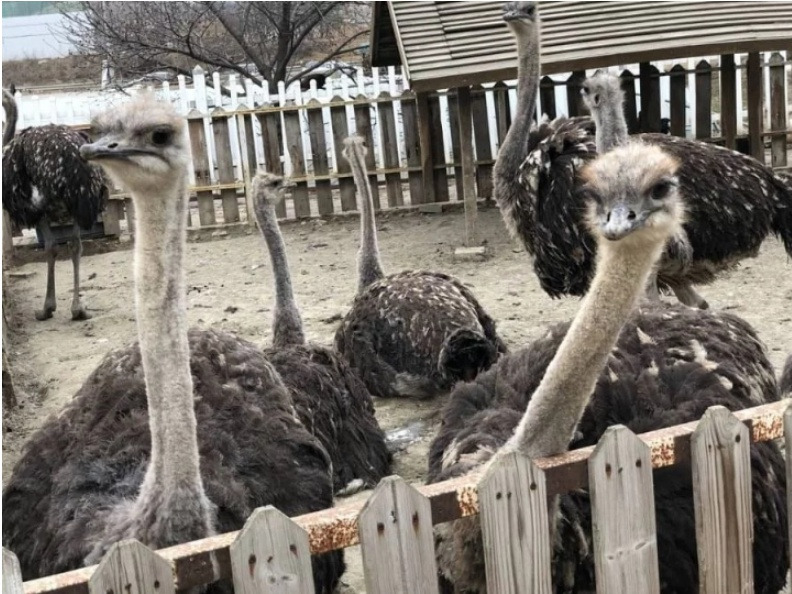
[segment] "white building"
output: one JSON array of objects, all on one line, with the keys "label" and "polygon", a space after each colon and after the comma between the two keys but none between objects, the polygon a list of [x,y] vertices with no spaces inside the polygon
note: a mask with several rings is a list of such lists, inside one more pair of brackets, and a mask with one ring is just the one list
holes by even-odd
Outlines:
[{"label": "white building", "polygon": [[4,61],[34,58],[39,59],[65,57],[74,51],[74,46],[67,40],[63,29],[64,19],[58,9],[57,2],[45,1],[24,2],[20,1],[3,1],[2,6],[2,48]]}]

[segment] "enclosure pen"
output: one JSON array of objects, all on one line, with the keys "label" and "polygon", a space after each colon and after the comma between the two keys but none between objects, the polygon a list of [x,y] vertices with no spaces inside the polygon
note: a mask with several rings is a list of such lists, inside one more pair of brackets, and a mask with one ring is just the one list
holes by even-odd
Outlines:
[{"label": "enclosure pen", "polygon": [[[551,593],[548,498],[587,486],[592,494],[595,564],[601,592],[659,593],[652,469],[687,463],[692,465],[701,593],[751,592],[753,576],[749,444],[785,438],[788,452],[792,446],[792,408],[787,400],[731,413],[722,407],[711,407],[700,420],[636,436],[622,425],[609,428],[597,445],[534,461],[512,455],[486,471],[415,489],[398,477],[384,478],[364,505],[352,504],[290,519],[272,507],[256,509],[242,530],[153,552],[134,539],[115,544],[98,565],[22,583],[18,562],[12,552],[3,549],[3,592],[34,594],[63,594],[140,592],[165,594],[231,577],[237,592],[284,592],[314,592],[309,555],[361,544],[368,594],[438,593],[432,526],[481,513],[485,541],[488,582],[496,585],[498,594]],[[787,464],[788,485],[792,479],[792,465]]]}]

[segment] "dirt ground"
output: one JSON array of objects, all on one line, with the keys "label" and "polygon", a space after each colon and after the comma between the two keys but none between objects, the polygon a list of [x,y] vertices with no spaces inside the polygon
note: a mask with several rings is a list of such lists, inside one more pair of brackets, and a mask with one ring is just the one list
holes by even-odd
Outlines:
[{"label": "dirt ground", "polygon": [[[82,270],[84,300],[95,318],[82,322],[70,322],[71,261],[59,260],[56,269],[58,308],[53,319],[37,323],[32,313],[43,304],[46,276],[46,265],[35,261],[10,270],[7,280],[13,311],[9,357],[20,398],[19,407],[4,416],[3,477],[7,479],[27,438],[51,414],[61,409],[107,352],[136,338],[130,249],[83,257]],[[496,208],[479,212],[481,237],[486,239],[493,258],[483,262],[457,262],[453,256],[454,248],[462,243],[465,222],[461,213],[429,214],[406,212],[381,216],[378,222],[380,244],[386,272],[415,268],[441,270],[455,275],[468,284],[499,325],[500,334],[513,349],[541,335],[547,324],[571,318],[577,308],[577,298],[551,300],[539,287],[526,253],[509,239]],[[252,231],[245,235],[218,240],[189,243],[187,252],[188,316],[191,324],[201,327],[221,327],[264,346],[269,343],[273,296],[269,260],[258,234]],[[314,221],[284,225],[284,233],[297,296],[309,340],[331,345],[336,326],[350,305],[356,285],[357,219],[341,219],[328,222]],[[753,324],[769,348],[770,356],[779,371],[792,345],[792,266],[779,241],[769,240],[757,259],[745,261],[741,268],[701,291],[712,307],[737,313]],[[394,472],[412,482],[424,482],[427,449],[436,429],[438,404],[401,401],[377,401],[377,416],[386,433],[405,438],[406,446],[396,457]],[[356,591],[363,592],[359,552],[351,548],[347,557],[350,568],[345,581]]]}]

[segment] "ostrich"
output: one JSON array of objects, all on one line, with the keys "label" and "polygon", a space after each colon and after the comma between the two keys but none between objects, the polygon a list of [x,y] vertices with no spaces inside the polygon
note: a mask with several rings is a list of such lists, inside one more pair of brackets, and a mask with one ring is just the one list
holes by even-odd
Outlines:
[{"label": "ostrich", "polygon": [[[465,474],[475,467],[512,451],[534,458],[596,443],[608,426],[620,423],[639,433],[697,419],[711,406],[719,404],[735,410],[779,399],[778,390],[764,347],[751,327],[739,317],[646,300],[636,309],[647,280],[668,239],[677,233],[686,213],[678,185],[679,161],[658,147],[635,142],[605,154],[582,170],[591,199],[585,220],[597,243],[596,275],[572,323],[552,327],[546,335],[528,347],[505,356],[473,382],[457,386],[448,400],[439,434],[430,448],[429,483]],[[751,445],[754,523],[754,554],[756,592],[776,594],[784,583],[788,562],[787,521],[783,461],[775,444]],[[690,468],[675,466],[656,473],[655,489],[661,588],[665,592],[698,592],[698,578]],[[556,592],[595,591],[591,536],[591,510],[587,492],[579,491],[563,497],[555,527],[553,571]],[[460,592],[477,593],[486,591],[480,534],[477,521],[465,520],[439,529],[438,565]]]},{"label": "ostrich", "polygon": [[[531,120],[535,110],[540,58],[538,17],[533,2],[508,3],[503,16],[516,39],[518,54],[518,77],[517,114],[501,147],[494,169],[495,195],[507,227],[534,258],[534,269],[544,290],[553,297],[584,294],[588,288],[593,269],[595,244],[583,221],[585,202],[578,173],[581,167],[596,156],[593,121],[588,117],[563,118],[533,126]],[[690,286],[712,282],[719,272],[733,268],[743,258],[755,256],[767,235],[772,232],[781,237],[788,253],[792,256],[792,191],[766,167],[748,156],[714,145],[661,134],[643,134],[638,136],[643,142],[659,146],[680,161],[680,188],[688,204],[688,218],[679,234],[668,246],[658,266],[658,288],[672,290],[683,303],[704,308],[708,305]],[[609,115],[603,108],[601,116]]]},{"label": "ostrich", "polygon": [[361,198],[361,243],[358,255],[359,282],[357,295],[335,336],[335,348],[358,372],[372,394],[384,397],[404,397],[429,398],[448,391],[456,381],[473,379],[479,372],[488,368],[506,348],[496,333],[494,320],[487,314],[471,292],[459,280],[442,273],[411,270],[385,276],[379,258],[372,195],[366,178],[365,159],[366,149],[361,138],[351,137],[345,140],[344,156],[350,162],[358,194]]},{"label": "ostrich", "polygon": [[48,263],[47,286],[43,309],[35,313],[36,320],[50,319],[56,309],[54,274],[57,253],[56,240],[50,225],[69,222],[73,224],[73,234],[70,245],[74,276],[71,312],[72,320],[85,320],[91,317],[81,301],[79,272],[82,250],[81,229],[90,230],[104,206],[108,193],[103,176],[99,168],[88,163],[80,156],[79,148],[89,140],[86,136],[65,126],[51,125],[27,128],[14,138],[17,108],[13,96],[4,91],[2,103],[8,114],[8,124],[4,131],[3,174],[3,207],[9,214],[13,223],[21,227],[35,227],[43,240]]},{"label": "ostrich", "polygon": [[[136,538],[154,549],[239,529],[256,507],[272,504],[288,515],[298,515],[332,506],[331,464],[326,451],[295,417],[286,387],[259,348],[230,334],[212,330],[187,330],[184,267],[190,150],[185,120],[169,105],[144,95],[95,119],[96,143],[82,145],[81,155],[100,164],[131,193],[136,207],[135,296],[139,342],[109,353],[81,387],[70,404],[31,438],[3,493],[3,543],[18,555],[26,580],[97,562],[113,543],[124,538]],[[330,594],[343,570],[343,556],[334,554],[314,559],[316,592]]]},{"label": "ostrich", "polygon": [[271,259],[276,291],[276,302],[273,320],[273,347],[266,351],[267,357],[280,375],[291,395],[299,418],[327,450],[332,461],[335,491],[339,494],[350,494],[361,487],[373,487],[390,472],[391,456],[386,446],[385,437],[375,418],[371,396],[363,383],[352,371],[347,363],[333,351],[322,346],[306,343],[301,317],[294,297],[284,241],[276,217],[275,206],[283,197],[286,189],[282,177],[260,171],[253,180],[254,211]]}]

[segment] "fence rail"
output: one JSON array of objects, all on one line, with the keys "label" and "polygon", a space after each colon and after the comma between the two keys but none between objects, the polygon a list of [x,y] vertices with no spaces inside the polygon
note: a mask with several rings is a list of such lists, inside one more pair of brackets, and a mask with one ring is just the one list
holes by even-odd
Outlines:
[{"label": "fence rail", "polygon": [[[608,583],[632,583],[631,592],[657,592],[656,530],[651,511],[652,469],[689,462],[692,466],[695,514],[709,519],[696,525],[702,583],[715,585],[701,591],[742,591],[752,579],[750,469],[748,450],[750,444],[786,437],[787,451],[792,447],[792,408],[788,400],[731,413],[722,407],[711,407],[700,420],[636,436],[621,425],[608,430],[597,445],[534,461],[511,456],[486,471],[415,489],[397,477],[384,478],[365,504],[352,504],[289,519],[270,507],[257,509],[242,530],[152,552],[134,540],[114,545],[99,565],[22,583],[12,555],[4,550],[3,586],[9,591],[30,594],[84,594],[97,591],[98,584],[121,584],[117,589],[104,587],[100,592],[129,590],[129,575],[143,576],[152,583],[135,583],[134,591],[159,593],[208,584],[219,579],[232,579],[239,591],[275,592],[281,580],[289,580],[293,592],[313,592],[312,575],[304,566],[311,555],[361,544],[368,594],[388,594],[409,591],[429,592],[436,575],[431,526],[482,513],[483,538],[492,552],[486,557],[488,581],[501,575],[518,576],[520,582],[497,582],[540,585],[497,592],[549,591],[550,548],[547,498],[579,488],[590,488],[596,532],[594,556],[601,591],[609,592]],[[535,563],[516,564],[508,548],[529,546]],[[423,576],[421,589],[404,588],[418,576]],[[512,493],[526,505],[507,505]],[[631,554],[608,555],[616,549]],[[791,489],[786,496],[792,506]],[[716,532],[726,524],[730,530]]]}]

